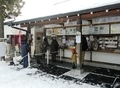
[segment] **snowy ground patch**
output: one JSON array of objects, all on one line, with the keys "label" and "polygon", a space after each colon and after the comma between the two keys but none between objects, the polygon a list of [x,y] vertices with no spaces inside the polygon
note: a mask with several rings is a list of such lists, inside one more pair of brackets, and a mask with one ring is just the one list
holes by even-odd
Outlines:
[{"label": "snowy ground patch", "polygon": [[101,88],[98,86],[94,86],[82,83],[81,85],[75,83],[71,81],[69,81],[59,78],[56,76],[51,75],[44,72],[37,70],[39,69],[32,68],[28,68],[17,71],[13,69],[10,69],[15,67],[13,66],[8,66],[8,63],[4,62],[5,61],[0,61],[0,77],[1,75],[0,80],[0,88],[67,88],[65,87],[70,88]]}]

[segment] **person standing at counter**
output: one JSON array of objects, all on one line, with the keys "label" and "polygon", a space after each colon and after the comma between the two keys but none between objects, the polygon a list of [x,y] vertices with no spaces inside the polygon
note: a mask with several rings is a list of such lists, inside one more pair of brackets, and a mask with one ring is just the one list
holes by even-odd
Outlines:
[{"label": "person standing at counter", "polygon": [[37,37],[37,39],[35,43],[35,51],[34,52],[37,63],[38,64],[40,65],[41,62],[40,61],[42,58],[43,46],[42,42],[40,37]]},{"label": "person standing at counter", "polygon": [[21,54],[23,58],[22,60],[23,62],[23,68],[27,68],[28,66],[28,53],[30,50],[29,44],[27,42],[27,38],[25,36],[22,40],[21,45]]},{"label": "person standing at counter", "polygon": [[49,45],[48,42],[47,38],[45,37],[43,40],[43,52],[42,59],[45,59],[45,54]]},{"label": "person standing at counter", "polygon": [[50,48],[50,52],[52,56],[52,61],[55,62],[56,62],[56,56],[58,53],[58,49],[59,45],[58,42],[57,42],[55,37],[53,37],[52,40]]},{"label": "person standing at counter", "polygon": [[82,45],[82,67],[84,63],[84,61],[85,52],[88,48],[88,46],[86,38],[83,34],[81,37],[82,39],[82,43],[81,41]]},{"label": "person standing at counter", "polygon": [[[82,56],[81,61],[83,67],[84,64],[84,60],[85,52],[88,48],[88,46],[86,38],[83,34],[81,37],[82,49]],[[72,68],[75,69],[76,69],[77,65],[76,67],[77,61],[77,55],[76,44],[75,42],[74,46],[71,47],[72,57],[71,55],[72,64]]]}]

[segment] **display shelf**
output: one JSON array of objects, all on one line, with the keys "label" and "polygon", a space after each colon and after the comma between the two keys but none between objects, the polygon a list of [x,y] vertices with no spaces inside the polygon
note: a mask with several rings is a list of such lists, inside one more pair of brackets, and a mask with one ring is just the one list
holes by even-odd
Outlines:
[{"label": "display shelf", "polygon": [[112,36],[114,37],[101,37],[99,40],[99,48],[103,49],[107,49],[105,48],[110,49],[114,49],[118,48],[118,37],[116,36]]},{"label": "display shelf", "polygon": [[91,24],[93,25],[101,25],[112,24],[119,24],[120,22],[120,21],[117,21],[113,22],[108,22],[96,23]]},{"label": "display shelf", "polygon": [[113,49],[118,47],[114,45],[108,45],[105,47],[109,48],[113,48]]},{"label": "display shelf", "polygon": [[[76,27],[80,27],[80,24],[76,24],[78,25],[67,26],[57,27],[46,27],[43,29],[50,29],[53,28],[51,29],[58,28],[67,28]],[[91,24],[83,24],[85,25],[81,25],[84,26],[89,26]]]},{"label": "display shelf", "polygon": [[[66,36],[69,37],[75,37],[77,35],[55,35],[58,37]],[[46,35],[47,37],[51,37],[51,35]]]},{"label": "display shelf", "polygon": [[105,41],[106,42],[100,41],[99,44],[104,44],[102,43],[107,44],[117,44],[117,42],[113,42],[109,41],[111,42],[107,41],[109,42]]},{"label": "display shelf", "polygon": [[83,34],[83,35],[88,36],[92,36],[105,37],[111,37],[116,36],[120,36],[120,32],[119,34]]},{"label": "display shelf", "polygon": [[108,44],[117,44],[117,42],[111,41],[106,41],[103,43]]},{"label": "display shelf", "polygon": [[116,52],[113,50],[97,50],[95,51],[85,51],[88,52],[96,52],[109,53],[120,54],[120,52]]},{"label": "display shelf", "polygon": [[[113,41],[119,41],[116,39],[111,40],[109,39],[104,39],[104,41],[106,41],[113,42],[111,41],[115,42]],[[103,41],[102,39],[99,39],[99,41]]]}]

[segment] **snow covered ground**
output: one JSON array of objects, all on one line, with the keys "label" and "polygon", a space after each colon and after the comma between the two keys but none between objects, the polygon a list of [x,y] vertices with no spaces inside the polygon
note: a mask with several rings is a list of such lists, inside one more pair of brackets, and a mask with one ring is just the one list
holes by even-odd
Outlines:
[{"label": "snow covered ground", "polygon": [[[82,83],[76,84],[76,83],[72,81],[68,81],[60,78],[56,76],[51,75],[36,69],[37,68],[30,68],[22,69],[18,71],[17,72],[16,67],[12,66],[8,66],[8,65],[9,64],[4,61],[0,61],[0,88],[101,88],[98,86],[94,86]],[[72,70],[66,73],[65,74],[65,75],[72,76],[76,78],[80,78],[81,79],[88,73],[80,74],[78,70]],[[21,67],[20,64],[19,67]]]}]

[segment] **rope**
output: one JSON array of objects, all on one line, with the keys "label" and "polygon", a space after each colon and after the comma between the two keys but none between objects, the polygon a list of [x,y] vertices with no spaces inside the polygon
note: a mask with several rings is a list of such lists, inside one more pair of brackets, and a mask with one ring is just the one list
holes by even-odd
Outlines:
[{"label": "rope", "polygon": [[113,85],[112,83],[112,88],[113,88],[114,85],[116,81],[119,77],[116,77],[114,80]]},{"label": "rope", "polygon": [[23,55],[22,59],[26,57],[27,55],[28,57],[28,54],[24,56]]},{"label": "rope", "polygon": [[[36,53],[38,54],[33,54],[35,55],[42,55],[46,53]],[[22,59],[26,57],[27,56],[28,56],[28,54],[22,57]],[[59,51],[54,51],[56,52],[49,52],[51,53],[55,53]],[[31,54],[29,54],[29,55],[33,55]],[[10,53],[13,54],[15,53]]]},{"label": "rope", "polygon": [[[46,52],[42,53],[38,53],[33,55],[42,55],[46,53]],[[28,55],[27,53],[25,56],[21,57],[21,60],[24,60],[22,59],[28,56]],[[53,52],[48,52],[51,53],[55,53],[59,51],[55,51]],[[8,55],[16,54],[16,52],[12,53]],[[30,53],[29,55],[31,55]],[[15,56],[16,58],[16,55]]]},{"label": "rope", "polygon": [[95,73],[91,72],[91,74],[100,75],[106,77],[115,78],[115,77],[102,74]]},{"label": "rope", "polygon": [[[47,52],[43,53],[38,53],[33,55],[42,55],[46,53]],[[53,52],[48,52],[51,53],[57,53],[59,51],[55,51]]]},{"label": "rope", "polygon": [[6,56],[14,55],[13,54],[15,53],[11,53]]}]

